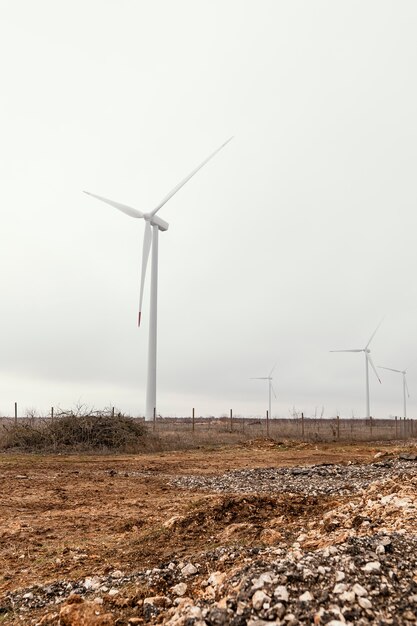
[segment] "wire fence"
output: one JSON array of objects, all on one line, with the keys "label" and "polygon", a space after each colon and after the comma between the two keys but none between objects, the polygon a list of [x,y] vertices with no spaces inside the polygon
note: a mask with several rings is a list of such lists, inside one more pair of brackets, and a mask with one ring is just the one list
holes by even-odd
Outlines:
[{"label": "wire fence", "polygon": [[[171,435],[176,437],[188,434],[207,440],[218,441],[225,440],[250,439],[262,437],[268,437],[277,441],[286,439],[310,442],[350,442],[411,440],[417,438],[417,427],[414,419],[397,417],[388,419],[364,418],[344,418],[337,416],[332,418],[299,416],[288,418],[253,418],[234,416],[231,409],[229,416],[215,417],[196,416],[193,408],[190,417],[169,417],[155,416],[153,420],[145,422],[147,429],[151,432],[167,438]],[[64,411],[54,411],[53,407],[48,415],[40,416],[34,413],[19,418],[16,411],[13,417],[0,417],[0,430],[13,424],[26,424],[36,428],[69,413]],[[114,408],[105,409],[106,414],[117,415]],[[142,416],[133,419],[144,421]],[[232,439],[226,435],[233,435]]]}]

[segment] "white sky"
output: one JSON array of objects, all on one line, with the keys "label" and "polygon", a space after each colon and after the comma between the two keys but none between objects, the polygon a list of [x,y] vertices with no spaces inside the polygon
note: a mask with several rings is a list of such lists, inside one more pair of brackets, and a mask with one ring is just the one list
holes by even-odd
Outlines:
[{"label": "white sky", "polygon": [[[0,335],[0,413],[11,414],[16,399],[23,414],[25,408],[71,407],[77,402],[142,414],[145,402],[149,293],[147,284],[142,329],[136,327],[141,251],[144,224],[80,193],[83,188],[147,211],[204,158],[233,133],[236,137],[159,212],[171,227],[160,238],[158,348],[158,411],[165,415],[187,415],[194,405],[198,414],[263,414],[267,407],[267,384],[248,377],[266,375],[276,361],[274,415],[288,416],[293,407],[310,415],[325,406],[325,416],[365,414],[363,354],[329,354],[330,349],[363,347],[383,315],[385,319],[371,346],[375,364],[401,369],[409,366],[410,417],[417,407],[416,288],[417,45],[417,4],[412,0],[209,0],[0,0],[0,212],[1,314]],[[371,411],[377,418],[402,413],[401,376],[381,371],[382,386],[371,373]]]}]

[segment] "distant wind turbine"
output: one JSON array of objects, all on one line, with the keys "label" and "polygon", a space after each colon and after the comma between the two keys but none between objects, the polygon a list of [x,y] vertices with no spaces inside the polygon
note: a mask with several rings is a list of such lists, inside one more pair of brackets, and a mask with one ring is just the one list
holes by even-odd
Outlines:
[{"label": "distant wind turbine", "polygon": [[268,380],[268,389],[269,407],[269,411],[268,415],[270,419],[272,418],[271,407],[271,394],[273,393],[275,398],[277,397],[275,391],[273,387],[272,380],[273,382],[272,374],[276,366],[275,364],[269,373],[270,374],[266,377],[252,377],[249,379],[254,380]]},{"label": "distant wind turbine", "polygon": [[391,368],[380,366],[378,366],[378,368],[383,369],[402,374],[403,380],[403,401],[404,413],[403,415],[405,419],[407,416],[407,397],[411,397],[409,395],[409,391],[406,379],[406,369],[404,370],[399,370]]},{"label": "distant wind turbine", "polygon": [[146,222],[145,226],[142,255],[141,280],[139,302],[138,327],[140,326],[142,311],[142,305],[146,272],[150,250],[152,245],[150,312],[148,349],[147,389],[146,398],[146,420],[152,420],[156,406],[156,373],[157,351],[157,294],[158,272],[158,237],[159,231],[167,231],[169,224],[158,216],[156,214],[191,178],[234,137],[231,137],[209,156],[170,191],[152,211],[145,213],[137,209],[85,191],[89,195],[112,206],[133,218],[143,218]]},{"label": "distant wind turbine", "polygon": [[366,385],[366,417],[370,419],[370,404],[369,381],[369,363],[371,366],[379,382],[381,382],[374,364],[371,358],[369,346],[371,342],[379,328],[382,322],[382,319],[371,336],[368,342],[365,347],[360,349],[338,350],[332,350],[329,352],[364,352],[365,356],[365,363]]}]

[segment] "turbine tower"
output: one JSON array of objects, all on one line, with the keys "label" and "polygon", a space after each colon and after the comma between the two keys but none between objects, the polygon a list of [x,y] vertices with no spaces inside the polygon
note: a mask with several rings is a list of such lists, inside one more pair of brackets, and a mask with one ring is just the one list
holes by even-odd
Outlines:
[{"label": "turbine tower", "polygon": [[382,322],[381,321],[371,336],[368,342],[365,347],[360,349],[338,350],[332,350],[329,352],[364,352],[365,356],[365,371],[366,393],[366,416],[368,419],[371,417],[370,412],[370,403],[369,380],[369,364],[370,364],[379,382],[381,382],[374,364],[370,355],[370,351],[369,346],[371,342],[379,328]]},{"label": "turbine tower", "polygon": [[409,395],[409,391],[406,379],[406,369],[404,370],[399,370],[391,368],[381,366],[377,366],[381,369],[383,369],[402,374],[403,380],[403,416],[406,420],[407,414],[407,397],[411,397]]},{"label": "turbine tower", "polygon": [[170,191],[153,210],[145,213],[137,209],[86,191],[85,193],[112,206],[133,218],[141,218],[145,220],[145,226],[142,255],[142,263],[139,302],[138,327],[141,322],[144,286],[149,255],[152,246],[151,273],[150,306],[150,314],[148,348],[148,359],[146,405],[146,420],[152,420],[156,409],[156,376],[157,354],[157,310],[158,264],[158,239],[159,231],[165,232],[170,225],[156,214],[191,178],[234,137],[231,137],[212,153],[185,178]]},{"label": "turbine tower", "polygon": [[275,364],[269,373],[270,374],[266,377],[252,377],[249,379],[254,380],[268,380],[268,389],[269,407],[269,411],[268,415],[270,419],[272,418],[271,409],[271,395],[273,392],[275,399],[276,397],[275,391],[272,384],[273,378],[272,379],[272,374],[276,366]]}]

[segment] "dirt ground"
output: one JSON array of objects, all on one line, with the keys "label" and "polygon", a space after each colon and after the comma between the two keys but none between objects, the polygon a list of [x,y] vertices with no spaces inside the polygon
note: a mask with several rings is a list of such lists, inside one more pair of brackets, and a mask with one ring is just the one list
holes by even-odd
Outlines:
[{"label": "dirt ground", "polygon": [[[188,557],[211,546],[215,547],[237,539],[230,536],[228,528],[243,529],[239,541],[260,541],[267,517],[281,515],[284,522],[281,529],[288,537],[296,535],[307,520],[319,516],[339,502],[341,498],[276,495],[223,495],[179,489],[169,485],[170,477],[183,474],[217,475],[231,469],[288,466],[357,461],[370,462],[378,450],[393,450],[386,446],[353,445],[349,446],[299,444],[292,446],[278,446],[267,440],[260,440],[238,447],[124,456],[83,456],[0,455],[0,598],[10,591],[60,579],[75,580],[85,576],[102,575],[118,568],[127,573],[146,567],[153,567],[174,557]],[[250,535],[245,536],[245,523],[250,518]],[[177,515],[183,518],[180,524],[172,524]]]}]

